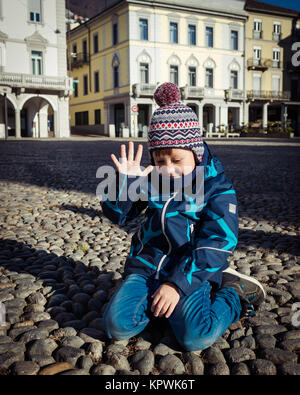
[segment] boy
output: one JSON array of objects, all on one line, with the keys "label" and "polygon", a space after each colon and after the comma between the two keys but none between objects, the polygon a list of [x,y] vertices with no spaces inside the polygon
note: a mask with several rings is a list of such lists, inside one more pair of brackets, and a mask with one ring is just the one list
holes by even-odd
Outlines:
[{"label": "boy", "polygon": [[[117,188],[116,200],[101,200],[102,212],[113,222],[120,225],[135,217],[146,208],[146,221],[133,236],[130,253],[125,264],[125,279],[109,302],[103,316],[104,327],[109,338],[120,340],[127,339],[140,333],[153,317],[164,317],[168,320],[179,343],[187,350],[202,350],[213,344],[226,330],[230,325],[263,301],[264,290],[258,281],[228,268],[227,258],[236,249],[238,234],[238,215],[236,194],[231,183],[225,175],[221,161],[212,154],[202,138],[197,117],[191,109],[180,102],[180,93],[176,85],[167,82],[157,88],[154,97],[159,107],[152,115],[148,136],[148,145],[151,163],[145,170],[140,169],[143,145],[139,145],[135,160],[133,142],[129,143],[128,159],[126,153],[125,145],[121,145],[121,156],[120,163],[112,153],[111,157],[118,170],[113,187]],[[146,199],[121,199],[122,194],[129,191],[131,185],[138,179],[144,179],[139,190]],[[148,181],[155,167],[159,174],[159,187]],[[167,196],[160,191],[166,180],[170,180],[171,191]],[[182,186],[190,185],[191,195]],[[176,199],[179,192],[183,193],[180,200]],[[199,176],[205,184],[199,183]]]}]

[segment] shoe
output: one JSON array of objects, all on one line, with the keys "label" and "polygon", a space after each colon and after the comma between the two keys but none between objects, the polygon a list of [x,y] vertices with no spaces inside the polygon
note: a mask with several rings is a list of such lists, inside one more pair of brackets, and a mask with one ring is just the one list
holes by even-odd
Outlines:
[{"label": "shoe", "polygon": [[264,300],[266,296],[266,293],[262,285],[257,280],[252,277],[242,274],[231,268],[228,268],[223,271],[222,287],[230,286],[236,290],[240,298],[242,307],[242,312],[241,316],[253,316],[255,312],[254,307],[258,307]]}]

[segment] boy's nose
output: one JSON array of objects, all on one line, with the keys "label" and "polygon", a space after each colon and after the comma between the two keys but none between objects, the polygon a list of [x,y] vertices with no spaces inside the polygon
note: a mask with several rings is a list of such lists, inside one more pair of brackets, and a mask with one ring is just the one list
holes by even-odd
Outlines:
[{"label": "boy's nose", "polygon": [[163,175],[171,177],[176,177],[180,176],[180,172],[178,166],[170,165],[166,166],[163,166],[162,171]]}]

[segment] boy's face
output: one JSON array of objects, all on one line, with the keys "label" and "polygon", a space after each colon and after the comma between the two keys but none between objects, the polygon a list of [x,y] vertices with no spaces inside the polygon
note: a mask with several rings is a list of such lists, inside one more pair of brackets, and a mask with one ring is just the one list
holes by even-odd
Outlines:
[{"label": "boy's face", "polygon": [[159,172],[165,176],[173,177],[174,178],[181,177],[190,173],[194,170],[195,166],[195,161],[193,152],[190,150],[176,148],[168,149],[168,154],[163,150],[153,150],[153,157],[155,165],[159,167]]}]

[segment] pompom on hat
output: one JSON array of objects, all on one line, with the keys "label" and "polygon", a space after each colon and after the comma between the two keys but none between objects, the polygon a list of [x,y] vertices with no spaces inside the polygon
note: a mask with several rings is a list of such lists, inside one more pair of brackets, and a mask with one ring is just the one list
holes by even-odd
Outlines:
[{"label": "pompom on hat", "polygon": [[153,114],[151,118],[148,134],[148,147],[150,154],[151,164],[155,165],[152,154],[153,150],[161,148],[176,148],[192,150],[194,154],[196,165],[201,163],[204,150],[203,140],[198,118],[193,110],[189,107],[185,105],[180,101],[181,97],[178,87],[174,83],[167,82],[157,87],[154,94],[154,98],[159,107]]}]

